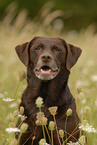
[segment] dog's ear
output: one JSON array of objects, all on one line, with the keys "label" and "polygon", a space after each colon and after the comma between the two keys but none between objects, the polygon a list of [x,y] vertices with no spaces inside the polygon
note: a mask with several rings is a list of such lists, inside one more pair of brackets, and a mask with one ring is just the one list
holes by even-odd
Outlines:
[{"label": "dog's ear", "polygon": [[81,54],[82,50],[80,48],[73,45],[69,44],[66,43],[67,47],[67,53],[66,66],[69,71],[73,66],[74,66]]},{"label": "dog's ear", "polygon": [[17,45],[15,48],[17,54],[19,58],[25,66],[27,66],[29,61],[28,50],[29,46],[29,42],[27,42],[20,45]]},{"label": "dog's ear", "polygon": [[28,66],[29,62],[29,56],[28,52],[30,47],[32,47],[29,45],[33,45],[34,41],[39,38],[41,37],[38,36],[36,37],[35,37],[29,42],[24,43],[20,45],[17,45],[15,48],[17,54],[19,58],[25,66]]}]

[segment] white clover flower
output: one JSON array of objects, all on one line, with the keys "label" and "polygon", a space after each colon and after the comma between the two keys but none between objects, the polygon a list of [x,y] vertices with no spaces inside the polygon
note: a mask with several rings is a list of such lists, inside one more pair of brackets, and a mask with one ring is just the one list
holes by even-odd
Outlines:
[{"label": "white clover flower", "polygon": [[87,123],[81,125],[78,127],[82,130],[90,133],[91,132],[97,133],[97,131],[91,126]]},{"label": "white clover flower", "polygon": [[18,117],[22,117],[21,113],[20,115],[19,113]]},{"label": "white clover flower", "polygon": [[10,133],[15,132],[20,132],[20,129],[16,128],[6,128],[6,132]]},{"label": "white clover flower", "polygon": [[8,98],[3,98],[3,101],[8,102],[14,101],[14,99]]},{"label": "white clover flower", "polygon": [[70,141],[70,142],[66,144],[71,145],[81,145],[77,142],[74,142],[74,143]]}]

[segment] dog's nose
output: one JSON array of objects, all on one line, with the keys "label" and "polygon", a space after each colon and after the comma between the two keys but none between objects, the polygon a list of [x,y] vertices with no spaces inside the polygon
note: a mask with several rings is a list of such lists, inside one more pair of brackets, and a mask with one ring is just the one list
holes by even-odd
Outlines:
[{"label": "dog's nose", "polygon": [[41,56],[42,61],[47,62],[49,62],[52,58],[53,57],[49,54],[45,54]]}]

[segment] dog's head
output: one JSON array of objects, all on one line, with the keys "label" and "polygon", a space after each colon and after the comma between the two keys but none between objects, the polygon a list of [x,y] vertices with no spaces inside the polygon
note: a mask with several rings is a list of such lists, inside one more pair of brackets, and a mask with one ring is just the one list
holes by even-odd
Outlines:
[{"label": "dog's head", "polygon": [[20,59],[24,64],[26,66],[30,65],[30,63],[33,67],[32,68],[37,78],[38,78],[45,81],[54,79],[59,73],[60,72],[62,72],[62,70],[66,69],[69,71],[74,66],[78,59],[81,53],[81,49],[80,48],[67,43],[66,41],[60,38],[56,38],[40,37],[35,37],[29,42],[27,42],[21,45],[16,46],[16,51]]}]

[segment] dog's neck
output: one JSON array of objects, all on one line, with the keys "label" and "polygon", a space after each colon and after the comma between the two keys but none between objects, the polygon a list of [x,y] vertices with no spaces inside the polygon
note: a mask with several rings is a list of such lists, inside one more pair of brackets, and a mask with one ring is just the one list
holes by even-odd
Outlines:
[{"label": "dog's neck", "polygon": [[[28,73],[28,85],[30,88],[32,92],[32,96],[31,97],[35,98],[35,99],[40,96],[43,98],[46,104],[57,105],[57,102],[60,107],[62,104],[70,102],[71,94],[68,87],[67,83],[68,83],[69,72],[66,70],[65,70],[57,76],[52,80],[46,82],[46,81],[39,80],[35,75],[33,71],[29,70],[30,71],[27,71],[31,73]],[[69,94],[68,96],[66,95],[65,94]],[[27,68],[30,69],[30,68],[31,67]],[[67,93],[68,92],[70,93]],[[64,93],[64,96],[63,94]]]}]

